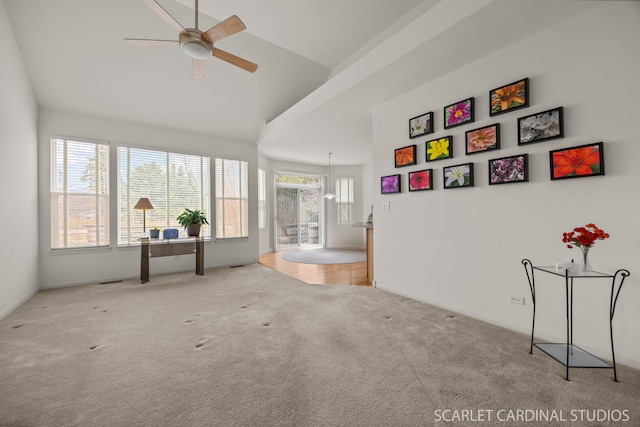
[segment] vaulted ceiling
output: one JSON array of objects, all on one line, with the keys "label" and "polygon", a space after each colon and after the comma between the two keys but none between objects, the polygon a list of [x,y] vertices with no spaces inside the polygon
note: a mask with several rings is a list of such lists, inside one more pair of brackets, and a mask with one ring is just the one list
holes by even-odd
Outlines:
[{"label": "vaulted ceiling", "polygon": [[[206,79],[193,79],[191,59],[176,46],[133,46],[122,41],[124,37],[178,40],[176,32],[139,0],[3,0],[39,104],[44,107],[183,130],[258,144],[259,151],[272,158],[325,165],[328,152],[333,152],[332,164],[363,164],[371,161],[371,109],[376,105],[423,84],[597,5],[601,1],[557,0],[199,0],[199,28],[205,30],[234,14],[244,21],[248,29],[215,43],[217,47],[258,64],[258,70],[252,74],[213,57],[206,60]],[[156,0],[184,27],[194,26],[194,0]]]}]

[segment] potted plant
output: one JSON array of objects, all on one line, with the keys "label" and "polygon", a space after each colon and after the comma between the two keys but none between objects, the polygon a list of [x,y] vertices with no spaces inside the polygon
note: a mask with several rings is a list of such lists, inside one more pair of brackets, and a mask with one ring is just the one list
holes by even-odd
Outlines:
[{"label": "potted plant", "polygon": [[205,213],[199,210],[191,210],[187,208],[177,217],[178,223],[183,226],[186,231],[188,236],[198,237],[200,233],[201,226],[210,224],[208,223]]}]

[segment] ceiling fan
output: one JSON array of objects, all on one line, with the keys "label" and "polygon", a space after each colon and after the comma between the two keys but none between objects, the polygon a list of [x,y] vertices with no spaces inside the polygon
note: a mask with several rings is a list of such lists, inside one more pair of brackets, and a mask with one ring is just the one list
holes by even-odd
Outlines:
[{"label": "ceiling fan", "polygon": [[198,29],[198,0],[195,0],[195,28],[185,28],[176,20],[155,0],[142,0],[145,4],[171,26],[179,32],[179,40],[137,39],[127,38],[123,40],[135,45],[162,45],[179,46],[192,60],[194,78],[200,79],[205,77],[204,59],[213,56],[252,73],[256,71],[258,65],[215,47],[214,43],[224,38],[246,29],[245,25],[235,14],[204,32]]}]

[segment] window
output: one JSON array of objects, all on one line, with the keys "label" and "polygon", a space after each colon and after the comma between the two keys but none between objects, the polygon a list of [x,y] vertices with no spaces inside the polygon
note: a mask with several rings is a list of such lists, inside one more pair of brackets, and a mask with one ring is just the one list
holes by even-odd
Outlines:
[{"label": "window", "polygon": [[216,176],[216,191],[215,195],[216,205],[216,239],[241,238],[248,237],[248,163],[245,161],[217,158],[215,159]]},{"label": "window", "polygon": [[336,178],[335,182],[336,202],[336,220],[338,224],[349,224],[353,223],[354,192],[353,187],[354,187],[353,178]]},{"label": "window", "polygon": [[51,138],[51,177],[50,181],[51,209],[51,248],[55,249],[109,246],[109,146],[105,143],[101,143]]},{"label": "window", "polygon": [[259,179],[258,184],[259,186],[258,191],[258,225],[260,229],[266,228],[267,224],[267,218],[266,195],[266,173],[263,169],[258,169],[258,176]]},{"label": "window", "polygon": [[[143,232],[143,212],[146,217],[146,233],[151,227],[163,228],[177,228],[183,237],[187,234],[175,220],[185,208],[202,210],[210,221],[210,157],[204,156],[126,147],[118,147],[118,171],[119,175],[118,188],[119,216],[118,243],[125,245],[136,243]],[[133,208],[141,197],[147,197],[153,206],[153,210],[141,211]],[[201,237],[211,237],[210,227],[203,225],[201,232]]]}]

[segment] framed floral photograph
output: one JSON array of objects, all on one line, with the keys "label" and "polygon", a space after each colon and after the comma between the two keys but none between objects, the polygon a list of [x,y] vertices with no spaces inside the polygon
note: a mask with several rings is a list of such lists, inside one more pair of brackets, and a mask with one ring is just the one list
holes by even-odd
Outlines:
[{"label": "framed floral photograph", "polygon": [[489,92],[490,106],[490,116],[493,116],[513,111],[519,109],[529,107],[529,81],[528,77],[492,90]]},{"label": "framed floral photograph", "polygon": [[433,112],[430,112],[414,117],[409,120],[409,137],[412,138],[420,137],[420,136],[428,134],[433,133]]},{"label": "framed floral photograph", "polygon": [[460,188],[465,187],[474,187],[474,164],[472,163],[458,165],[445,167],[443,168],[444,184],[444,189]]},{"label": "framed floral photograph", "polygon": [[409,172],[408,176],[409,180],[409,192],[428,190],[433,190],[432,179],[432,169],[428,169],[419,171]]},{"label": "framed floral photograph", "polygon": [[450,135],[436,139],[432,140],[426,142],[426,160],[427,162],[445,159],[453,158],[453,151],[452,136]]},{"label": "framed floral photograph", "polygon": [[386,194],[401,193],[401,174],[395,174],[393,175],[385,176],[381,177],[381,194]]},{"label": "framed floral photograph", "polygon": [[394,150],[395,166],[397,168],[411,165],[415,165],[417,161],[416,155],[417,145],[410,145],[410,146],[399,148]]},{"label": "framed floral photograph", "polygon": [[444,107],[444,128],[447,129],[474,122],[474,98],[471,97]]},{"label": "framed floral photograph", "polygon": [[554,150],[549,152],[551,180],[567,179],[601,175],[605,175],[604,161],[603,142],[598,142],[574,147]]},{"label": "framed floral photograph", "polygon": [[474,154],[486,151],[500,149],[500,124],[496,123],[491,125],[469,131],[467,131],[465,135],[466,139],[465,147],[467,155]]},{"label": "framed floral photograph", "polygon": [[563,107],[560,107],[523,117],[518,119],[518,145],[522,145],[564,137],[563,116]]},{"label": "framed floral photograph", "polygon": [[488,161],[489,179],[489,185],[503,184],[521,182],[528,182],[528,154],[522,154],[513,156],[492,159]]}]

